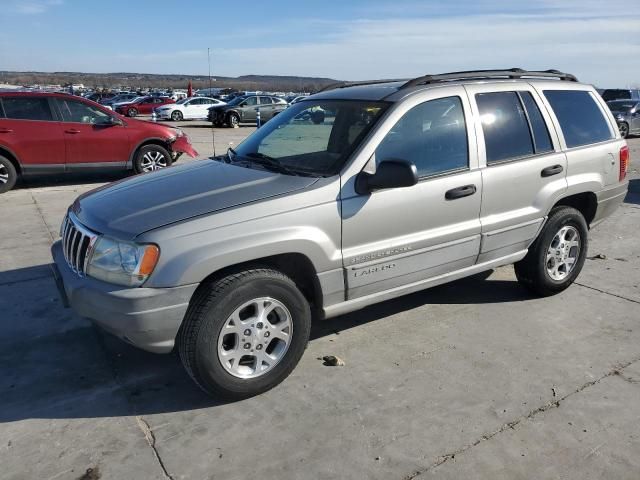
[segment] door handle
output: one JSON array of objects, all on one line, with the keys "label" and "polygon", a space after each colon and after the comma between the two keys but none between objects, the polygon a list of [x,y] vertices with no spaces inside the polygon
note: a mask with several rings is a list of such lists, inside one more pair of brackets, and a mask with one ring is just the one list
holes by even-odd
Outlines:
[{"label": "door handle", "polygon": [[468,196],[475,194],[477,190],[475,185],[471,184],[472,185],[468,185],[459,187],[449,190],[445,194],[445,200],[452,200]]},{"label": "door handle", "polygon": [[563,171],[563,167],[560,165],[555,165],[548,167],[544,168],[541,172],[541,176],[543,177],[547,177],[555,175],[560,173]]},{"label": "door handle", "polygon": [[0,133],[12,133],[13,131],[12,129],[4,128],[0,128]]},{"label": "door handle", "polygon": [[81,131],[77,129],[69,129],[65,130],[65,133],[72,134],[76,134],[81,133]]}]

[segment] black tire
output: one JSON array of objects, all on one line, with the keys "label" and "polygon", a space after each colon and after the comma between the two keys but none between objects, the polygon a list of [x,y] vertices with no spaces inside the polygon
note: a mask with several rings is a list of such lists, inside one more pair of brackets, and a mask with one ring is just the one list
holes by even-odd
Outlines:
[{"label": "black tire", "polygon": [[[138,150],[134,159],[133,166],[135,173],[146,173],[168,167],[172,165],[172,157],[168,150],[160,145],[153,144],[144,146]],[[155,166],[149,167],[149,161],[156,162]]]},{"label": "black tire", "polygon": [[[524,259],[514,264],[516,276],[519,282],[535,293],[541,296],[549,296],[563,291],[573,283],[579,274],[584,264],[588,248],[588,226],[583,215],[577,210],[571,207],[560,206],[552,209],[546,224],[533,243]],[[565,226],[574,227],[579,234],[580,246],[573,266],[563,280],[554,280],[547,271],[547,253],[550,248],[556,234]]]},{"label": "black tire", "polygon": [[176,110],[171,113],[171,119],[174,121],[182,121],[184,117],[183,116],[182,112]]},{"label": "black tire", "polygon": [[[251,397],[267,391],[282,382],[296,366],[303,354],[308,342],[311,325],[311,311],[308,302],[292,280],[280,272],[270,269],[256,268],[227,276],[209,284],[201,286],[191,302],[178,336],[178,352],[185,369],[200,388],[210,395],[235,400]],[[290,311],[293,332],[288,349],[278,363],[270,370],[257,377],[245,379],[234,376],[223,367],[218,354],[218,344],[219,334],[232,313],[245,302],[264,296],[270,297],[282,303]]]},{"label": "black tire", "polygon": [[240,123],[240,118],[238,114],[236,113],[229,113],[227,117],[227,124],[232,128],[238,128]]},{"label": "black tire", "polygon": [[0,194],[8,191],[12,189],[15,185],[18,179],[18,175],[15,167],[11,161],[7,158],[3,156],[0,156]]},{"label": "black tire", "polygon": [[135,108],[129,108],[127,111],[127,116],[130,117],[134,117],[138,115],[138,110]]},{"label": "black tire", "polygon": [[619,127],[620,134],[622,138],[627,138],[629,135],[629,127],[628,123],[624,122],[623,122],[618,125]]}]

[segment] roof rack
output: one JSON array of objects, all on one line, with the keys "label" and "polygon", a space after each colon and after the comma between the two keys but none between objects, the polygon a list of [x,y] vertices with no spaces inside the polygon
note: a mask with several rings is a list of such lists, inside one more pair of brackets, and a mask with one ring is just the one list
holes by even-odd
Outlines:
[{"label": "roof rack", "polygon": [[501,79],[499,78],[513,79],[526,77],[529,78],[554,78],[563,81],[569,81],[578,82],[577,78],[571,74],[561,72],[553,69],[542,71],[529,71],[519,68],[512,68],[501,70],[478,70],[455,72],[423,76],[412,79],[403,84],[399,89],[405,89],[413,86],[447,82],[461,80]]},{"label": "roof rack", "polygon": [[363,81],[343,82],[339,82],[328,85],[317,91],[316,93],[322,92],[335,89],[346,88],[356,86],[372,85],[388,83],[395,82],[406,81],[406,79],[387,79],[385,80],[375,80]]}]

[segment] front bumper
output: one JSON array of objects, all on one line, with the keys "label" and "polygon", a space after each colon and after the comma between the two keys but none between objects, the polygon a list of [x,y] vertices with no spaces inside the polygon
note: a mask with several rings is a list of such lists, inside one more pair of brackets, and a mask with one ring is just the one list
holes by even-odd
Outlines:
[{"label": "front bumper", "polygon": [[108,332],[141,349],[156,353],[169,353],[173,348],[177,334],[197,284],[183,286],[172,288],[129,288],[111,284],[88,277],[80,277],[69,268],[64,258],[61,242],[57,240],[51,249],[54,262],[52,266],[57,285],[63,298],[63,303],[67,304],[79,315],[87,318]]},{"label": "front bumper", "polygon": [[154,110],[154,112],[156,115],[158,119],[163,119],[170,120],[171,118],[171,111],[162,111]]},{"label": "front bumper", "polygon": [[185,153],[195,159],[199,154],[193,147],[191,144],[190,139],[186,134],[182,136],[177,138],[171,145],[172,151],[179,153]]}]

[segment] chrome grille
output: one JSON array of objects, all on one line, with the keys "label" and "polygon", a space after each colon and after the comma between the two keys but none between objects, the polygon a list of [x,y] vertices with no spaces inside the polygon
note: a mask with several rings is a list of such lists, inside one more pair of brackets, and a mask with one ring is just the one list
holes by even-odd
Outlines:
[{"label": "chrome grille", "polygon": [[96,233],[90,231],[82,226],[72,213],[68,213],[63,222],[61,232],[64,256],[67,263],[71,270],[82,277],[85,275],[87,263],[92,249],[98,237]]}]

